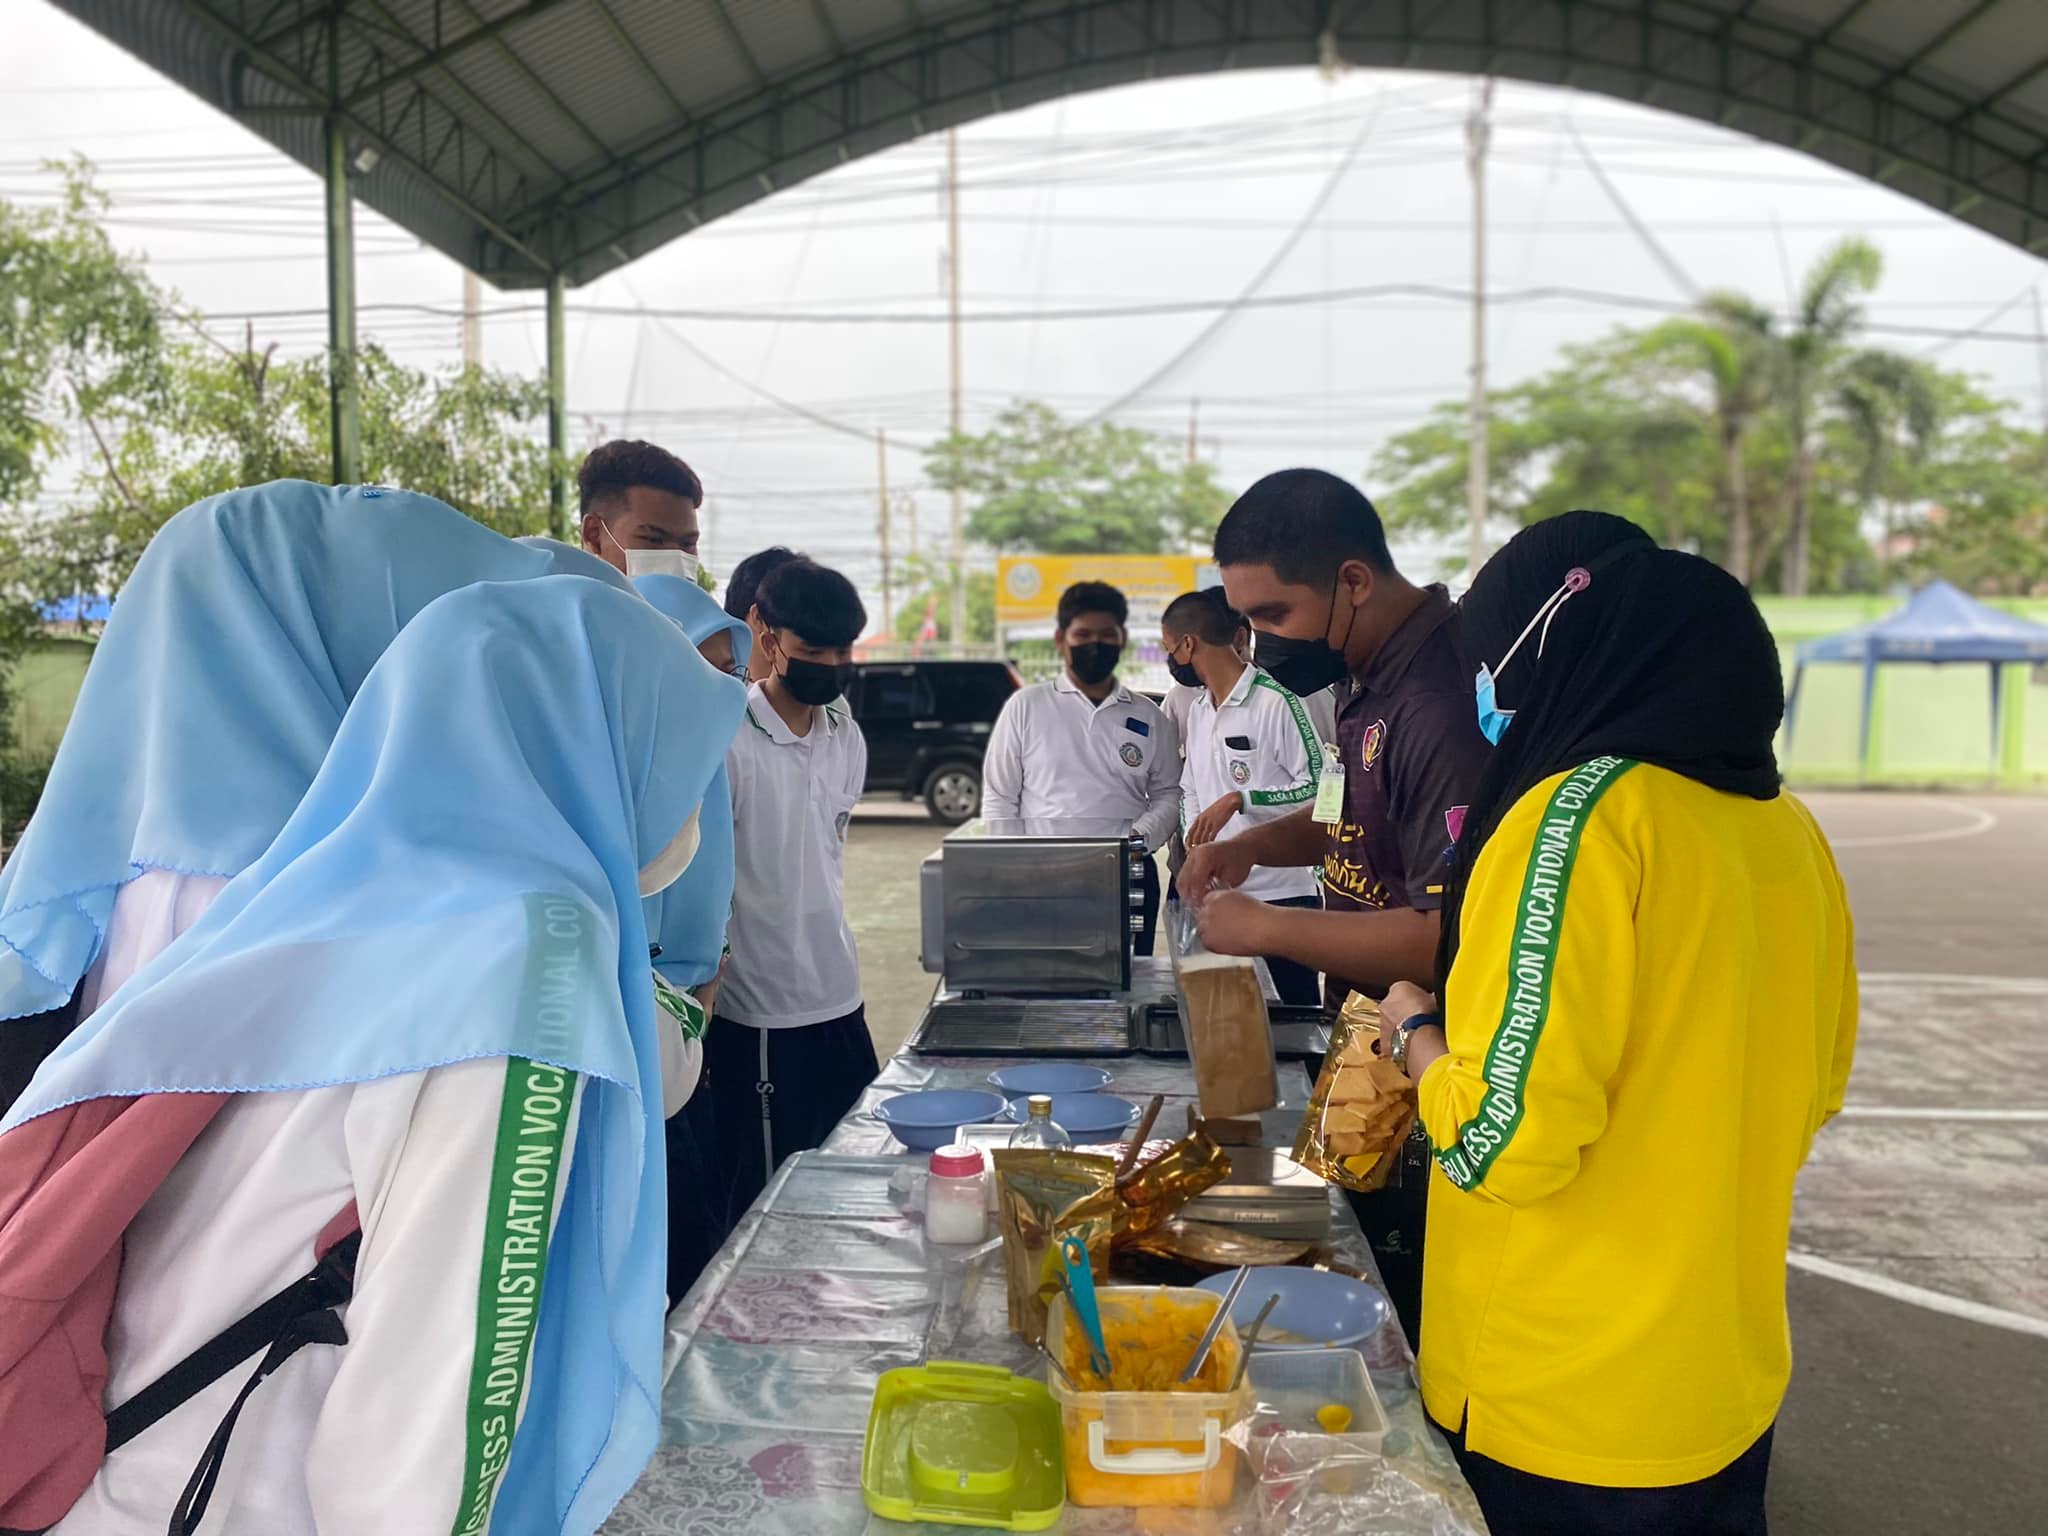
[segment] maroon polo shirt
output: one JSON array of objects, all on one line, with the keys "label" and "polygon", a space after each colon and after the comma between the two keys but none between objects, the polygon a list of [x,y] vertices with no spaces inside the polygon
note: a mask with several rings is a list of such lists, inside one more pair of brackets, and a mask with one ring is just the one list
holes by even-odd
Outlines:
[{"label": "maroon polo shirt", "polygon": [[[1443,586],[1430,586],[1421,605],[1387,639],[1340,705],[1336,734],[1344,773],[1344,807],[1340,824],[1330,828],[1323,867],[1325,904],[1330,910],[1440,909],[1454,846],[1490,747],[1477,727],[1471,666],[1457,641],[1452,604]],[[1332,976],[1332,994],[1347,990]]]}]

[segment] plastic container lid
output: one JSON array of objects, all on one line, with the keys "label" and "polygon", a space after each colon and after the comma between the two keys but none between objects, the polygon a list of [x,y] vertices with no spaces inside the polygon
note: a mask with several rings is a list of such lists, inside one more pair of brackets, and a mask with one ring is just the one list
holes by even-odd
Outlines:
[{"label": "plastic container lid", "polygon": [[1057,1523],[1063,1508],[1064,1475],[1059,1412],[1044,1385],[994,1366],[935,1361],[927,1366],[886,1371],[877,1384],[863,1450],[862,1490],[868,1510],[889,1519],[1023,1531],[1043,1530]]},{"label": "plastic container lid", "polygon": [[930,1172],[940,1177],[971,1177],[982,1173],[986,1166],[982,1149],[969,1144],[953,1143],[933,1151],[930,1160]]}]

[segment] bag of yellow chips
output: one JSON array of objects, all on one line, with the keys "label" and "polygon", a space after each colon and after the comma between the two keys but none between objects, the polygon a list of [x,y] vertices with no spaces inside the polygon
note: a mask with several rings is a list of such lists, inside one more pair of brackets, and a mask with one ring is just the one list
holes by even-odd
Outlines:
[{"label": "bag of yellow chips", "polygon": [[1414,1082],[1372,1050],[1379,1033],[1378,1004],[1354,992],[1341,1010],[1292,1152],[1295,1161],[1326,1179],[1355,1191],[1368,1192],[1383,1187],[1400,1161],[1401,1147],[1415,1121],[1416,1093]]}]

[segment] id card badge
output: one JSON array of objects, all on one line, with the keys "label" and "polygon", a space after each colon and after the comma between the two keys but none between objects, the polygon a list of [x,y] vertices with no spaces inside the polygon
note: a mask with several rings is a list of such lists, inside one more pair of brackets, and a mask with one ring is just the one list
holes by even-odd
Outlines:
[{"label": "id card badge", "polygon": [[1323,769],[1318,780],[1311,818],[1317,824],[1335,826],[1340,822],[1344,806],[1344,792],[1345,774],[1340,754],[1336,747],[1325,744],[1323,748]]}]

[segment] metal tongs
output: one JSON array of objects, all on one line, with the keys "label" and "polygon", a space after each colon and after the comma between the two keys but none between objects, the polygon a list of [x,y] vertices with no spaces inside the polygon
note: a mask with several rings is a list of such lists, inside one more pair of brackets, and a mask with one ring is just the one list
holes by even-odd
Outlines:
[{"label": "metal tongs", "polygon": [[1250,1274],[1247,1267],[1239,1269],[1227,1288],[1210,1322],[1200,1338],[1191,1359],[1178,1378],[1181,1384],[1192,1382],[1201,1369]]}]

